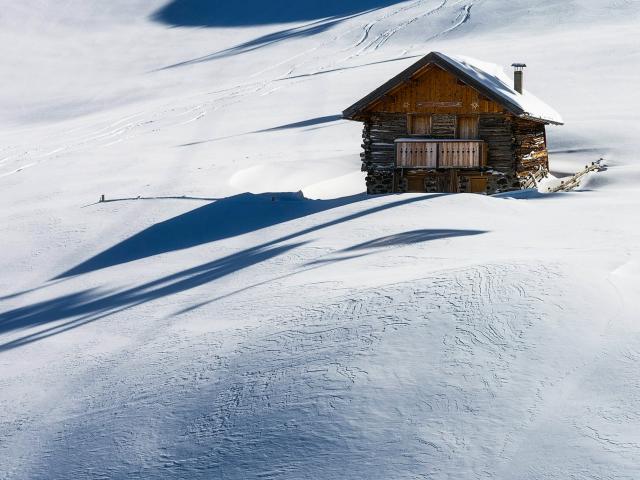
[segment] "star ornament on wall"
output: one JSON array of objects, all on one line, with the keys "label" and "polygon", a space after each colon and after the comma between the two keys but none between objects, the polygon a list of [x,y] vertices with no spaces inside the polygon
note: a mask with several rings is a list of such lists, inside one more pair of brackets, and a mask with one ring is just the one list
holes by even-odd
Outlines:
[{"label": "star ornament on wall", "polygon": [[479,107],[479,103],[477,102],[473,102],[471,105],[471,106],[473,110],[477,110]]}]

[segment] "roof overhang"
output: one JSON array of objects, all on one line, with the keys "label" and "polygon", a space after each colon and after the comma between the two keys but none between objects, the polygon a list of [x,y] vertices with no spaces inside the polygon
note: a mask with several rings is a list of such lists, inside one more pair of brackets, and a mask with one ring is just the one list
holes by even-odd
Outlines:
[{"label": "roof overhang", "polygon": [[342,112],[343,118],[358,121],[364,120],[364,112],[368,107],[430,65],[435,65],[450,73],[489,99],[500,105],[513,115],[533,121],[548,124],[562,125],[562,122],[547,118],[538,117],[527,112],[517,103],[504,96],[499,94],[461,68],[459,64],[440,52],[432,52],[427,55],[361,99]]}]

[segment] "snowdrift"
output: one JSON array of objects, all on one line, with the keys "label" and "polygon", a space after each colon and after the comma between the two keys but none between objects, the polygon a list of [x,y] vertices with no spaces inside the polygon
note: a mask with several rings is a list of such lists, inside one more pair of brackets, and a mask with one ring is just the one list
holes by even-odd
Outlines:
[{"label": "snowdrift", "polygon": [[[639,5],[632,1],[394,1],[256,2],[46,0],[3,5],[0,39],[5,48],[0,119],[0,479],[102,478],[341,479],[425,478],[562,479],[637,478],[640,455],[638,364],[640,337],[637,326],[640,234],[637,223],[640,173],[635,146],[638,136],[636,79]],[[338,119],[339,112],[429,51],[444,51],[505,66],[526,61],[525,85],[563,114],[565,126],[549,128],[553,173],[562,178],[604,155],[609,170],[590,176],[579,191],[549,195],[394,195],[366,198],[360,167],[360,125]]]}]

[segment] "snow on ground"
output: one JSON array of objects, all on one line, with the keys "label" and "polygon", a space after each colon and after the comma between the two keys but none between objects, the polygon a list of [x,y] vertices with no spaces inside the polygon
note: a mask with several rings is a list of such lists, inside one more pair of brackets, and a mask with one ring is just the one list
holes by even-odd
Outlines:
[{"label": "snow on ground", "polygon": [[[0,123],[0,479],[133,478],[344,478],[637,479],[640,475],[640,388],[637,380],[640,340],[637,314],[640,295],[640,169],[633,146],[638,135],[638,1],[626,0],[577,1],[417,0],[297,3],[279,0],[280,10],[249,1],[245,10],[197,0],[31,1],[3,5],[0,28],[3,57]],[[549,128],[553,175],[563,178],[604,155],[609,170],[589,176],[577,192],[533,196],[419,195],[364,196],[359,163],[360,124],[339,120],[338,112],[432,49],[503,64],[526,61],[525,87],[562,113],[566,126]]]}]

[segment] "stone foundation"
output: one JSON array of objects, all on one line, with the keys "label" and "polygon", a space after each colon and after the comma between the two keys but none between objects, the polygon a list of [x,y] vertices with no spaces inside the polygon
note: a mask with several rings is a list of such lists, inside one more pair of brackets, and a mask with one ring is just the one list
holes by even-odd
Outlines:
[{"label": "stone foundation", "polygon": [[504,174],[486,174],[482,177],[487,180],[486,187],[484,192],[471,192],[471,176],[460,175],[458,178],[458,189],[459,193],[482,193],[490,195],[521,188],[518,180],[515,176],[511,176]]},{"label": "stone foundation", "polygon": [[[471,171],[457,171],[457,179],[451,176],[454,172],[443,170],[409,170],[396,171],[395,179],[392,171],[378,171],[372,170],[368,172],[366,179],[367,193],[372,194],[404,193],[409,191],[430,193],[480,193],[490,195],[522,188],[521,181],[515,174],[508,174],[493,172]],[[472,192],[472,181],[486,181],[484,192]],[[451,188],[457,187],[457,191],[452,192]],[[450,186],[452,181],[454,186]]]},{"label": "stone foundation", "polygon": [[436,175],[427,175],[425,178],[425,191],[428,193],[438,193],[439,189],[439,187]]},{"label": "stone foundation", "polygon": [[393,192],[393,178],[394,176],[392,171],[368,171],[366,178],[367,194],[385,194]]}]

